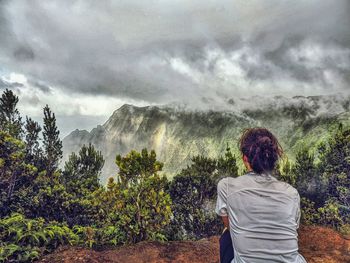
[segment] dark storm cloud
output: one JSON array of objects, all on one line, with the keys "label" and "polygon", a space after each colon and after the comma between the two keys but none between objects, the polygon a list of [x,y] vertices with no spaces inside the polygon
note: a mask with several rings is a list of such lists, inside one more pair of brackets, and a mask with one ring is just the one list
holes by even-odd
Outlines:
[{"label": "dark storm cloud", "polygon": [[50,93],[51,89],[49,86],[39,81],[33,80],[28,80],[28,83],[32,86],[36,88],[45,93]]},{"label": "dark storm cloud", "polygon": [[154,103],[208,101],[215,97],[224,97],[249,93],[256,94],[265,93],[289,95],[307,95],[345,91],[349,89],[350,47],[349,1],[344,0],[334,1],[256,1],[168,1],[25,1],[0,1],[0,31],[2,36],[0,40],[0,62],[7,70],[23,73],[30,79],[39,79],[45,86],[31,84],[48,93],[51,86],[69,93],[73,91],[85,94],[105,95]]},{"label": "dark storm cloud", "polygon": [[13,54],[14,58],[20,62],[23,61],[30,60],[34,60],[35,56],[33,50],[31,48],[23,46],[19,46],[14,50]]}]

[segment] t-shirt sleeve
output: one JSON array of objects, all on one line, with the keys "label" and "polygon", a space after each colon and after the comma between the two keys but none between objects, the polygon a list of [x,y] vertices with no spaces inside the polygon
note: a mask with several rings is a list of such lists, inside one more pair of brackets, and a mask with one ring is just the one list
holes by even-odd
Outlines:
[{"label": "t-shirt sleeve", "polygon": [[227,178],[224,178],[220,180],[217,187],[217,195],[216,210],[215,208],[216,213],[220,216],[227,216]]}]

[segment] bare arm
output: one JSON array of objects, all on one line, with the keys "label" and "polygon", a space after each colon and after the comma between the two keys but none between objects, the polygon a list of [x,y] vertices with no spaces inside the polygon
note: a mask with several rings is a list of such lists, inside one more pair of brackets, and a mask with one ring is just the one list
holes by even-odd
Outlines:
[{"label": "bare arm", "polygon": [[225,179],[221,179],[218,183],[217,192],[218,193],[217,198],[216,207],[215,209],[217,214],[222,218],[223,222],[225,228],[229,228],[229,222],[227,210],[227,178],[223,178]]},{"label": "bare arm", "polygon": [[224,227],[229,229],[229,221],[228,216],[223,216],[221,217],[224,225]]}]

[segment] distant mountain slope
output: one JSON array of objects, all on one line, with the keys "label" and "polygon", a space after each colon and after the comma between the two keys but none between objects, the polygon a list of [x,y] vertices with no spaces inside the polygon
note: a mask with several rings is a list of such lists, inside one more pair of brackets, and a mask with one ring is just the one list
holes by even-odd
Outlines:
[{"label": "distant mountain slope", "polygon": [[237,142],[242,131],[247,127],[262,126],[269,128],[278,138],[288,154],[292,156],[296,149],[304,142],[308,147],[314,148],[330,131],[336,127],[336,121],[340,120],[346,124],[350,123],[349,102],[349,97],[330,96],[294,97],[289,99],[284,97],[276,97],[268,99],[259,97],[254,97],[250,99],[230,99],[224,111],[203,111],[164,106],[156,106],[138,107],[130,105],[124,105],[113,113],[106,123],[95,128],[89,132],[84,130],[76,130],[63,139],[64,153],[64,161],[72,151],[77,152],[83,144],[93,143],[97,149],[101,150],[106,160],[102,175],[101,182],[106,182],[107,178],[116,174],[115,156],[119,153],[125,154],[132,149],[140,150],[146,148],[155,150],[159,159],[165,163],[164,171],[172,176],[188,164],[191,156],[199,154],[216,157],[224,153],[227,142],[235,152],[238,152]]}]

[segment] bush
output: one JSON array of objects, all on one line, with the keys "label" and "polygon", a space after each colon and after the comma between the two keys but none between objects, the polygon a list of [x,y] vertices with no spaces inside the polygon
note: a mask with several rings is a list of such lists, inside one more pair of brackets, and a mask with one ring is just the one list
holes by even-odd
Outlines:
[{"label": "bush", "polygon": [[96,238],[97,242],[96,246],[115,246],[124,244],[127,239],[125,232],[123,231],[119,225],[109,225],[97,230],[96,233]]},{"label": "bush", "polygon": [[14,213],[13,214],[0,220],[0,262],[29,262],[38,259],[41,255],[52,251],[60,245],[76,245],[85,246],[91,248],[99,248],[105,246],[120,245],[125,243],[126,237],[124,233],[119,226],[106,226],[101,228],[81,226],[74,226],[71,230],[65,223],[47,222],[42,218],[32,219],[25,218],[22,214]]},{"label": "bush", "polygon": [[168,182],[165,176],[161,176],[157,173],[162,170],[163,164],[156,160],[156,155],[154,151],[148,152],[145,148],[140,152],[132,151],[124,157],[117,155],[116,162],[119,168],[118,181],[110,180],[106,191],[101,198],[106,200],[106,208],[109,212],[107,220],[114,225],[117,224],[125,235],[128,243],[134,243],[145,240],[165,240],[164,230],[166,225],[170,222],[171,210],[171,199],[169,195],[165,190],[168,184]]},{"label": "bush", "polygon": [[347,236],[349,236],[350,238],[350,224],[342,224],[344,225],[340,226],[339,231],[342,235]]},{"label": "bush", "polygon": [[77,244],[79,240],[76,234],[64,224],[60,224],[55,222],[45,223],[44,218],[32,219],[28,219],[19,213],[15,213],[10,216],[4,218],[0,220],[0,262],[26,262],[38,259],[41,254],[51,251],[61,244]]},{"label": "bush", "polygon": [[304,197],[302,197],[301,200],[301,223],[308,225],[316,224],[319,222],[320,218],[320,216],[316,208],[315,207],[315,203]]},{"label": "bush", "polygon": [[323,225],[329,225],[333,227],[334,228],[338,229],[343,225],[343,221],[340,214],[339,208],[339,204],[334,200],[331,199],[327,201],[323,207],[318,208],[318,212],[320,216],[319,223]]},{"label": "bush", "polygon": [[177,175],[173,179],[170,183],[169,190],[170,195],[173,202],[172,208],[173,212],[173,216],[170,224],[167,229],[167,237],[172,240],[187,239],[196,239],[215,235],[220,233],[222,229],[222,224],[221,219],[215,214],[215,208],[217,185],[220,178],[230,176],[234,177],[238,176],[235,157],[230,152],[230,148],[227,147],[225,157],[222,157],[217,160],[200,156],[193,157],[191,165],[184,169]]}]

